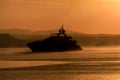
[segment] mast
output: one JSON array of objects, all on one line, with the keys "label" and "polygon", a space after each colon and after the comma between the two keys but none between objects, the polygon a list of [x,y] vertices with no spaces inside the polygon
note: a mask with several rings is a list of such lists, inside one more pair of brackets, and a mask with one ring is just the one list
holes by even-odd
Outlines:
[{"label": "mast", "polygon": [[59,35],[63,35],[66,36],[66,32],[65,34],[66,31],[64,29],[64,25],[62,25],[59,31]]}]

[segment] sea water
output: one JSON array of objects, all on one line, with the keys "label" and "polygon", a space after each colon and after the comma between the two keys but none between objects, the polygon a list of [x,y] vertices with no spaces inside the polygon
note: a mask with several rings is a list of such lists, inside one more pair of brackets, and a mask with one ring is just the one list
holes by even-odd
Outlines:
[{"label": "sea water", "polygon": [[51,52],[43,53],[37,52],[39,53],[33,53],[27,48],[1,48],[0,51],[0,80],[120,80],[120,47],[85,47],[83,51],[77,51],[59,52]]}]

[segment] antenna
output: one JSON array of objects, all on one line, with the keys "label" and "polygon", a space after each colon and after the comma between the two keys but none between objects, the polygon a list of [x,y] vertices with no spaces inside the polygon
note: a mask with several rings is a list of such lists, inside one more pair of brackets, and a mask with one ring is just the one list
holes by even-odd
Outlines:
[{"label": "antenna", "polygon": [[64,27],[64,25],[62,25],[61,29],[65,28]]},{"label": "antenna", "polygon": [[62,35],[67,35],[65,33],[64,26],[63,24],[60,30],[59,29],[59,34]]}]

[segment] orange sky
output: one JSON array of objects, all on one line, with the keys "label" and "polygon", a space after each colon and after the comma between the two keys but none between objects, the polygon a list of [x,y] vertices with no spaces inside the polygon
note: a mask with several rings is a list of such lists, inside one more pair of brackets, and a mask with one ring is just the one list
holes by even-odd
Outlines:
[{"label": "orange sky", "polygon": [[85,33],[93,33],[97,34],[101,33],[112,34],[120,34],[120,0],[0,0],[0,29],[13,29],[13,28],[37,30],[54,29],[54,28],[57,29],[62,24],[64,24],[66,29],[72,30]]}]

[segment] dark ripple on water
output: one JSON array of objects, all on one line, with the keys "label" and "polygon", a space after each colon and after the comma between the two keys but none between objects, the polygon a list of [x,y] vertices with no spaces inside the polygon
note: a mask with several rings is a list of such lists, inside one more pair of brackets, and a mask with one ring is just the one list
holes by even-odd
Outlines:
[{"label": "dark ripple on water", "polygon": [[[86,56],[81,57],[82,54],[78,55],[78,54],[71,55],[65,54],[66,58],[59,58],[59,56],[64,56],[60,54],[56,54],[58,58],[50,58],[52,57],[43,58],[47,55],[36,56],[33,60],[33,56],[29,55],[23,55],[25,54],[18,56],[20,55],[10,55],[6,57],[7,56],[0,56],[1,59],[10,60],[17,61],[21,60],[20,61],[28,60],[29,61],[62,61],[73,62],[71,63],[59,64],[51,65],[53,64],[49,65],[37,66],[29,67],[11,68],[4,68],[0,69],[0,80],[120,80],[120,75],[119,77],[120,71],[120,60],[119,53],[120,51],[113,51],[117,54],[110,52],[110,56],[109,54],[109,50],[105,53],[103,52],[96,57],[97,53],[92,54],[91,51],[89,55],[89,53],[86,54],[91,56],[86,57]],[[102,57],[100,56],[99,58],[99,55],[102,55]],[[69,58],[67,57],[72,56]],[[96,51],[99,52],[99,50]],[[90,55],[91,54],[93,55]],[[107,55],[109,56],[106,56]],[[72,57],[73,56],[75,57]],[[76,57],[77,56],[79,57]],[[38,59],[35,59],[36,58]]]},{"label": "dark ripple on water", "polygon": [[90,65],[85,65],[87,64],[82,65],[78,63],[77,64],[73,63],[68,63],[70,64],[60,64],[45,66],[28,67],[18,68],[1,69],[0,72],[0,80],[119,80],[120,78],[119,73],[120,75],[120,69],[119,65],[120,65],[119,63],[110,64],[104,63],[106,64],[96,65],[98,64]]}]

